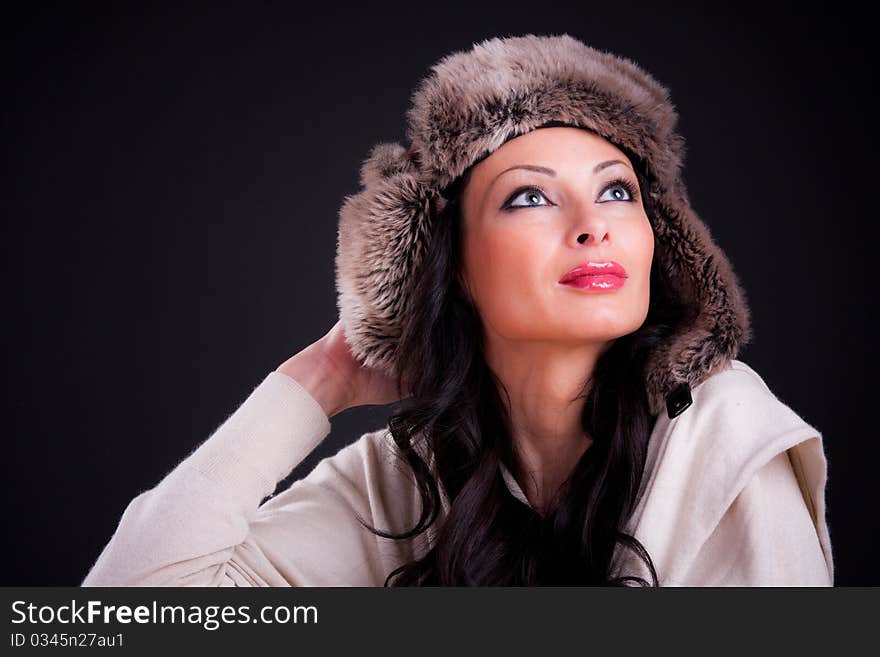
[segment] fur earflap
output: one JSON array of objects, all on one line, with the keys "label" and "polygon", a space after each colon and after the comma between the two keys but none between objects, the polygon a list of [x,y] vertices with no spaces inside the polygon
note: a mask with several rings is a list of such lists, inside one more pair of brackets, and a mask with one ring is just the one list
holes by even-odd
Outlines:
[{"label": "fur earflap", "polygon": [[407,116],[408,149],[397,143],[376,144],[361,167],[361,192],[346,198],[340,210],[336,268],[339,311],[354,355],[364,364],[394,374],[396,344],[408,309],[414,274],[422,260],[427,226],[444,205],[443,191],[476,163],[513,138],[549,124],[581,127],[595,132],[637,159],[649,178],[649,192],[655,204],[655,256],[675,284],[677,296],[693,311],[691,321],[651,355],[644,380],[653,414],[668,409],[667,398],[685,383],[692,388],[731,361],[752,337],[747,300],[730,263],[690,205],[681,175],[685,148],[683,138],[676,132],[677,116],[666,89],[632,60],[591,48],[570,35],[542,36],[530,35],[488,39],[441,59],[415,89]]},{"label": "fur earflap", "polygon": [[396,143],[381,143],[374,146],[360,169],[361,192],[346,197],[339,212],[336,270],[338,305],[346,336],[354,356],[366,366],[379,369],[393,376],[396,347],[401,334],[401,322],[411,305],[412,282],[421,263],[427,240],[426,235],[431,220],[445,205],[445,200],[419,179],[419,173],[403,146]]}]

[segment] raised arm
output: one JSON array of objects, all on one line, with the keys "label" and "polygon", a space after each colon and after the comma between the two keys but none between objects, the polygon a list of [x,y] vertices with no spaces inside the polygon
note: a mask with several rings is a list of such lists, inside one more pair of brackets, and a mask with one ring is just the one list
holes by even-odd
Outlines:
[{"label": "raised arm", "polygon": [[[376,556],[377,542],[357,521],[355,511],[368,522],[388,521],[380,496],[388,493],[382,487],[399,485],[397,480],[373,481],[387,476],[383,467],[390,452],[370,434],[321,462],[312,473],[283,493],[259,505],[291,471],[307,457],[330,431],[330,416],[360,401],[359,385],[333,388],[320,373],[330,371],[318,362],[327,342],[311,346],[267,375],[240,406],[215,432],[151,489],[139,494],[127,505],[114,534],[83,581],[81,586],[198,586],[307,585],[312,582],[374,584],[385,564]],[[397,553],[391,549],[388,563],[394,563]],[[335,328],[321,340],[334,339]]]}]

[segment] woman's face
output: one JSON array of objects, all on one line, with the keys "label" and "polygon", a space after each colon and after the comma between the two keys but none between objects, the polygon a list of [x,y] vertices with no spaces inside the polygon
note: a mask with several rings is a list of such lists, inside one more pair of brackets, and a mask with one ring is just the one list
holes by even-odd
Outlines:
[{"label": "woman's face", "polygon": [[[589,131],[565,126],[533,130],[506,143],[474,167],[462,192],[463,250],[463,282],[477,306],[490,341],[494,335],[513,341],[580,344],[587,342],[608,343],[639,328],[646,318],[650,299],[650,271],[654,248],[653,231],[642,204],[637,178],[628,158],[613,144]],[[620,288],[596,292],[560,283],[562,276],[578,265],[589,262],[615,261],[624,267],[627,277]],[[538,167],[542,170],[515,168],[520,166]]]}]

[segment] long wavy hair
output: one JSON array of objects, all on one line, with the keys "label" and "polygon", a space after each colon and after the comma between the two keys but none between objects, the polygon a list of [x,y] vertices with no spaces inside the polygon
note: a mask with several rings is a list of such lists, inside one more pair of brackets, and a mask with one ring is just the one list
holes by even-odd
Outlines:
[{"label": "long wavy hair", "polygon": [[[674,331],[687,311],[678,303],[655,254],[650,273],[650,302],[646,320],[637,331],[617,339],[598,359],[591,380],[585,385],[582,428],[592,440],[544,516],[513,497],[502,479],[500,463],[516,472],[510,416],[498,390],[505,387],[486,364],[480,315],[459,281],[462,250],[461,193],[473,167],[444,192],[447,202],[430,227],[429,245],[399,344],[397,382],[402,398],[406,380],[411,396],[402,400],[387,421],[400,456],[412,471],[423,504],[416,526],[397,534],[360,522],[376,535],[395,540],[411,540],[439,520],[442,488],[451,507],[426,554],[389,572],[384,586],[528,586],[551,585],[659,586],[651,557],[639,541],[623,531],[635,507],[645,466],[648,443],[657,418],[650,413],[643,376],[645,362],[652,349]],[[611,573],[613,553],[618,542],[631,549],[646,563],[653,581]],[[633,156],[643,206],[653,226],[654,211],[644,166]],[[434,468],[423,455],[433,455]]]}]

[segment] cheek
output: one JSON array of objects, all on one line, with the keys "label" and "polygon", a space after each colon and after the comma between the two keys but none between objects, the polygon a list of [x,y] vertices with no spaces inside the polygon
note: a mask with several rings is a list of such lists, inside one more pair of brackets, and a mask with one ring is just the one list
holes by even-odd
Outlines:
[{"label": "cheek", "polygon": [[475,236],[468,246],[466,256],[470,287],[486,321],[494,325],[507,324],[518,321],[520,315],[527,317],[534,316],[536,289],[539,285],[541,263],[547,262],[548,254],[545,246],[549,241],[539,231],[509,230],[496,229]]},{"label": "cheek", "polygon": [[637,248],[641,258],[642,263],[649,273],[654,252],[655,240],[653,230],[648,219],[646,217],[641,225],[641,229],[637,237]]},{"label": "cheek", "polygon": [[637,230],[633,232],[630,250],[632,257],[632,266],[637,267],[640,284],[635,291],[640,301],[639,313],[643,321],[647,313],[650,300],[650,277],[651,267],[654,255],[655,243],[654,233],[647,216]]},{"label": "cheek", "polygon": [[529,232],[496,230],[483,236],[475,260],[482,273],[481,278],[485,281],[491,281],[497,284],[504,282],[509,283],[503,288],[520,286],[527,281],[531,264],[537,261],[540,241]]},{"label": "cheek", "polygon": [[643,215],[639,219],[629,220],[625,230],[618,233],[618,239],[617,250],[621,253],[626,255],[629,265],[634,270],[632,274],[637,274],[640,279],[644,279],[647,285],[654,252],[654,235],[652,227],[647,217]]}]

